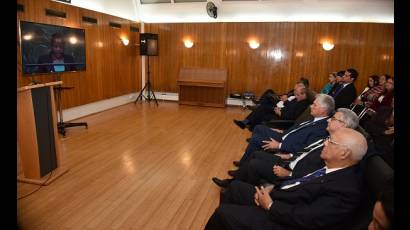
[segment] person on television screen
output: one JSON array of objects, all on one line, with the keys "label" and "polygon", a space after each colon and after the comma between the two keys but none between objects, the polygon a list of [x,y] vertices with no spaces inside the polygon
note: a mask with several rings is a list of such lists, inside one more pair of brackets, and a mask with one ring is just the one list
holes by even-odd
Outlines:
[{"label": "person on television screen", "polygon": [[60,33],[54,33],[51,37],[51,45],[49,54],[40,56],[38,60],[38,64],[46,64],[44,65],[38,65],[38,72],[42,73],[47,72],[55,72],[72,71],[76,70],[75,64],[69,64],[74,62],[74,57],[70,55],[64,53],[64,48],[65,44],[63,35]]}]

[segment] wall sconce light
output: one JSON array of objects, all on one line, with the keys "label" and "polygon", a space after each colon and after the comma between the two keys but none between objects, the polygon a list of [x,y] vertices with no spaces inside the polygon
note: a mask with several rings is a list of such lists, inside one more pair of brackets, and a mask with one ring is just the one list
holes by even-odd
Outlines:
[{"label": "wall sconce light", "polygon": [[270,51],[268,55],[271,57],[272,57],[276,60],[274,61],[278,61],[282,59],[283,55],[282,51],[280,49],[277,49]]},{"label": "wall sconce light", "polygon": [[258,42],[255,40],[251,40],[247,43],[249,43],[249,47],[253,49],[257,49],[260,45],[259,42]]},{"label": "wall sconce light", "polygon": [[334,44],[327,41],[325,42],[323,42],[322,46],[324,50],[329,51],[333,49],[334,48]]},{"label": "wall sconce light", "polygon": [[184,41],[184,45],[186,48],[190,48],[193,47],[193,43],[194,45],[193,41],[192,41],[188,39]]},{"label": "wall sconce light", "polygon": [[121,41],[125,47],[126,46],[129,44],[129,40],[128,39],[123,37],[122,39],[121,37]]},{"label": "wall sconce light", "polygon": [[383,55],[382,54],[382,59],[385,60],[389,60],[390,59],[389,55],[385,55],[387,54]]},{"label": "wall sconce light", "polygon": [[296,52],[295,56],[298,57],[303,57],[304,55],[304,53],[299,51],[300,52]]}]

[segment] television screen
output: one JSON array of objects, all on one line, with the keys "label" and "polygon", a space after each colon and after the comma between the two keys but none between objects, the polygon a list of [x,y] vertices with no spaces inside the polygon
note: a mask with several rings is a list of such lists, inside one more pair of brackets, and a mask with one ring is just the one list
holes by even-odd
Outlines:
[{"label": "television screen", "polygon": [[22,70],[24,75],[25,74],[50,73],[72,71],[82,71],[86,69],[85,42],[85,30],[81,29],[52,25],[21,21],[20,26],[21,53],[22,59]]}]

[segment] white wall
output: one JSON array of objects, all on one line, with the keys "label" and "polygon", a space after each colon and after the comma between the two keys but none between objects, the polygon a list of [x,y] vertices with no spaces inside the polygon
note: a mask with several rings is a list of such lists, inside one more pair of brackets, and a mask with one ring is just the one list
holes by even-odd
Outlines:
[{"label": "white wall", "polygon": [[160,4],[145,4],[141,5],[141,20],[145,22],[230,22],[266,22],[285,21],[322,22],[365,22],[394,23],[394,2],[389,0],[325,0],[282,0],[272,1],[234,2],[230,1],[226,2],[222,2],[222,6],[218,10],[218,18],[214,19],[208,16],[205,9],[206,2],[192,3]]},{"label": "white wall", "polygon": [[139,14],[137,8],[136,2],[139,2],[139,0],[72,0],[70,5],[72,5],[100,12],[127,19],[135,21],[139,21]]},{"label": "white wall", "polygon": [[151,23],[156,22],[166,23],[179,22],[254,22],[277,21],[302,21],[307,22],[311,21],[320,22],[365,22],[388,23],[394,23],[394,0],[274,0],[252,1],[224,1],[218,11],[218,18],[215,19],[208,16],[205,9],[206,2],[180,3],[140,4],[140,0],[72,0],[72,5],[94,10],[136,21]]}]

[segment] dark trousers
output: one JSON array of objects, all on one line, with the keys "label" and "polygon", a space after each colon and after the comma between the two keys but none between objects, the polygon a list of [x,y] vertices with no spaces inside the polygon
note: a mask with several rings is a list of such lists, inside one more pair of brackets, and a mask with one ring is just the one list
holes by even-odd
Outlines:
[{"label": "dark trousers", "polygon": [[268,212],[261,208],[256,206],[254,202],[254,195],[256,191],[252,185],[237,181],[233,181],[223,196],[222,203],[215,211],[209,220],[205,228],[207,230],[232,229],[236,230],[243,229],[257,230],[272,229],[272,224],[269,220]]},{"label": "dark trousers", "polygon": [[288,164],[281,159],[281,158],[277,156],[272,153],[263,151],[255,151],[250,155],[249,160],[241,164],[234,178],[235,179],[254,185],[259,185],[265,183],[270,183],[274,184],[278,182],[278,178],[273,172],[273,166],[278,165],[284,167]]},{"label": "dark trousers", "polygon": [[279,116],[275,113],[273,109],[275,107],[268,107],[260,105],[245,118],[249,121],[250,130],[252,130],[254,129],[256,125],[260,124],[265,121],[269,121],[273,119],[279,119]]},{"label": "dark trousers", "polygon": [[249,160],[249,156],[255,151],[260,150],[262,150],[262,146],[265,144],[261,141],[268,140],[270,140],[271,137],[277,141],[281,142],[283,134],[275,131],[264,125],[257,125],[253,131],[251,139],[245,151],[245,152],[240,161],[240,165],[244,162]]}]

